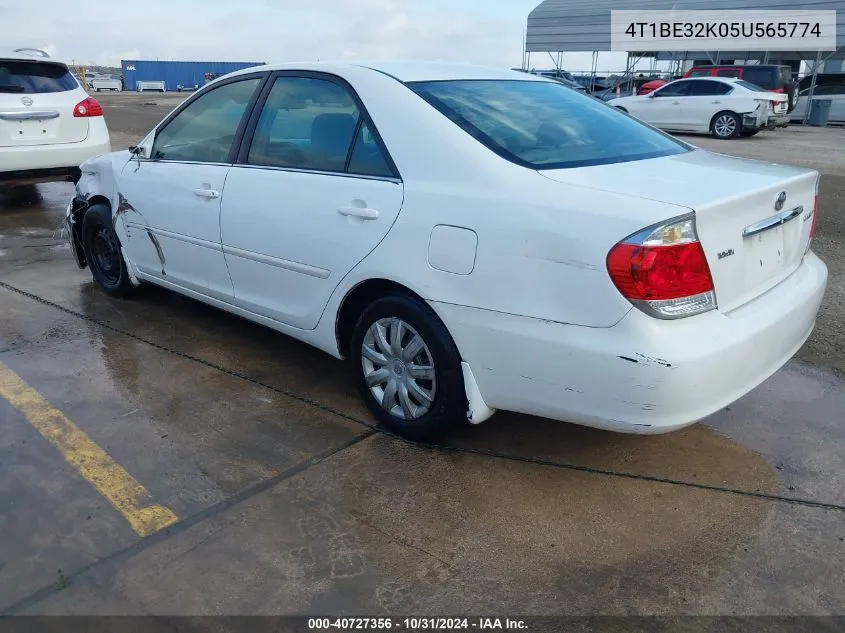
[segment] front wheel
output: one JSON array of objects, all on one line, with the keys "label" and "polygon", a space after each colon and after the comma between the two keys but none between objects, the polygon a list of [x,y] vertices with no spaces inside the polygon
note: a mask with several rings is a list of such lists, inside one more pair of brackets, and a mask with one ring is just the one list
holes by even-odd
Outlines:
[{"label": "front wheel", "polygon": [[714,117],[711,123],[711,131],[714,136],[721,139],[731,139],[740,135],[741,131],[741,122],[737,114],[730,112],[721,112]]},{"label": "front wheel", "polygon": [[125,298],[133,294],[135,288],[130,281],[126,263],[122,255],[120,242],[115,232],[109,207],[103,203],[92,206],[85,214],[82,225],[82,242],[86,260],[96,283],[109,295],[118,298]]},{"label": "front wheel", "polygon": [[421,300],[409,296],[393,295],[378,299],[367,307],[358,320],[353,333],[349,356],[354,369],[359,390],[368,407],[383,426],[396,433],[414,440],[426,441],[439,438],[466,418],[467,405],[459,353],[450,335],[435,313]]}]

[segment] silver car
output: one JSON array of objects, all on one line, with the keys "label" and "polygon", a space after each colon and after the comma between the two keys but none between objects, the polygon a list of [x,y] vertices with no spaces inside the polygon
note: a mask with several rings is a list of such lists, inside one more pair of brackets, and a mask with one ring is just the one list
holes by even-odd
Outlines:
[{"label": "silver car", "polygon": [[[845,84],[835,85],[817,86],[814,92],[813,100],[826,99],[832,100],[828,121],[834,123],[845,123]],[[808,100],[810,89],[808,88],[801,91],[794,110],[790,114],[791,121],[803,121],[807,112]]]}]

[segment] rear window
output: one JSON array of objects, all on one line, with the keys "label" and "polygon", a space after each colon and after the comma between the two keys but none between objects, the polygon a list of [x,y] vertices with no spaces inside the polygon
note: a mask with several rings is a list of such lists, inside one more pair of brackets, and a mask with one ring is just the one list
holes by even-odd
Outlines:
[{"label": "rear window", "polygon": [[0,60],[0,93],[20,93],[27,94],[61,92],[76,89],[78,84],[65,66],[53,63],[7,60]]},{"label": "rear window", "polygon": [[768,90],[781,88],[778,74],[774,68],[753,68],[749,67],[744,69],[742,79],[747,82],[757,85]]},{"label": "rear window", "polygon": [[735,85],[741,86],[749,90],[756,92],[769,92],[764,88],[760,87],[760,86],[749,82],[745,80],[738,80],[734,81]]},{"label": "rear window", "polygon": [[688,75],[691,77],[697,77],[710,76],[712,75],[712,71],[708,69],[706,70],[694,70]]},{"label": "rear window", "polygon": [[515,163],[537,169],[549,169],[618,163],[690,152],[689,146],[632,118],[601,102],[555,83],[511,80],[462,80],[409,83],[409,87],[439,111],[492,151]]}]

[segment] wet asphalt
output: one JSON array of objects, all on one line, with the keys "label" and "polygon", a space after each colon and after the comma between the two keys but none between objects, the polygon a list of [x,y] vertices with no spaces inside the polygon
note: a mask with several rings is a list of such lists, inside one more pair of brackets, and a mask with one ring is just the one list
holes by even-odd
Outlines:
[{"label": "wet asphalt", "polygon": [[[291,339],[166,291],[150,288],[131,301],[112,300],[94,287],[88,271],[78,271],[57,229],[73,187],[64,183],[0,193],[0,365],[17,376],[128,472],[153,502],[171,510],[179,520],[153,535],[141,536],[20,410],[0,398],[0,614],[218,615],[309,614],[730,614],[845,615],[845,394],[841,341],[842,303],[827,301],[825,319],[799,357],[742,400],[702,423],[672,434],[652,437],[618,435],[504,412],[478,427],[464,429],[445,446],[417,446],[379,432],[355,393],[345,365]],[[145,105],[133,94],[102,98],[114,138],[128,145],[174,104]],[[824,203],[819,242],[841,244],[844,206]],[[835,163],[823,182],[825,201],[842,201],[844,164]],[[834,256],[830,279],[834,297],[842,292],[843,268]]]}]

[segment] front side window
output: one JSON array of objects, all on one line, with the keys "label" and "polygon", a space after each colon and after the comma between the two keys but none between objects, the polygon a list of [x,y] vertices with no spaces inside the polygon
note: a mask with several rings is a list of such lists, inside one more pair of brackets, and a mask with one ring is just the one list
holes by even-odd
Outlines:
[{"label": "front side window", "polygon": [[344,87],[329,80],[306,77],[291,77],[283,76],[276,79],[260,115],[247,158],[247,164],[267,166],[285,167],[332,172],[344,172],[346,160],[356,132],[360,112],[354,100]]},{"label": "front side window", "polygon": [[201,95],[182,110],[157,133],[152,152],[152,158],[158,160],[221,163],[227,162],[240,124],[261,79],[253,78],[225,84]]},{"label": "front side window", "polygon": [[60,64],[45,62],[36,62],[9,60],[0,60],[0,93],[30,94],[63,92],[76,89],[79,85],[68,69]]},{"label": "front side window", "polygon": [[451,81],[415,82],[406,84],[431,105],[457,125],[491,150],[512,162],[537,169],[548,169],[617,163],[682,153],[690,150],[689,146],[640,122],[593,98],[551,82],[508,80],[456,80]]},{"label": "front side window", "polygon": [[673,97],[686,96],[689,92],[691,81],[676,81],[665,85],[653,93],[655,97]]}]

